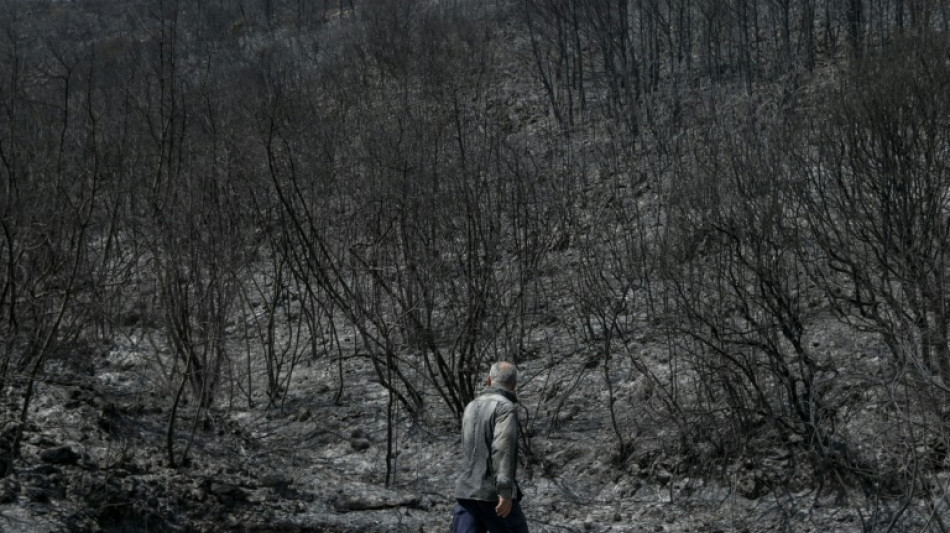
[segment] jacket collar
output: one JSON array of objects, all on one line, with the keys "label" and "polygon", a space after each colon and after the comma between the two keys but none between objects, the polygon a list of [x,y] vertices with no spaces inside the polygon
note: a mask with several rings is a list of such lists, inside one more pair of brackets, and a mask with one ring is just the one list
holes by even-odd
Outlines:
[{"label": "jacket collar", "polygon": [[482,393],[483,395],[492,394],[499,394],[501,395],[513,403],[517,403],[517,396],[515,392],[511,391],[506,388],[498,386],[488,386]]}]

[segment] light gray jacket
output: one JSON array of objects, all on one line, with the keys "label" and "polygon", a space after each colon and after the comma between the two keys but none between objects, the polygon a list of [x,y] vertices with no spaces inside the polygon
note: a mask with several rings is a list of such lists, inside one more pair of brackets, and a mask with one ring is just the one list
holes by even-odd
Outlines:
[{"label": "light gray jacket", "polygon": [[462,421],[462,461],[456,486],[456,498],[497,502],[499,495],[511,499],[520,499],[520,492],[515,478],[518,459],[518,440],[519,425],[516,407],[517,399],[515,393],[501,387],[492,386],[487,388],[466,407]]}]

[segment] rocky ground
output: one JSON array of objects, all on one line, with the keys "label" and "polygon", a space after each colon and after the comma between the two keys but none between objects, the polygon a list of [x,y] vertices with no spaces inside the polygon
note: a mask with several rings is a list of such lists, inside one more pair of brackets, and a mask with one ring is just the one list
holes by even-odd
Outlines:
[{"label": "rocky ground", "polygon": [[[280,405],[250,407],[237,392],[232,403],[198,415],[185,405],[177,433],[177,451],[191,445],[188,465],[170,469],[164,447],[169,403],[144,346],[120,343],[84,361],[62,359],[51,362],[51,377],[40,385],[20,458],[15,461],[12,475],[0,482],[0,532],[112,531],[446,532],[449,527],[458,438],[454,420],[438,408],[438,397],[426,397],[427,411],[414,421],[398,410],[394,436],[395,452],[391,483],[386,487],[386,394],[363,359],[347,359],[343,397],[335,404],[338,378],[330,361],[305,362],[295,371],[294,384]],[[523,504],[533,532],[605,532],[848,531],[860,529],[857,515],[810,487],[797,491],[761,491],[762,470],[757,467],[720,476],[696,475],[670,461],[669,454],[648,453],[649,439],[635,440],[631,458],[618,465],[600,376],[579,353],[523,361],[520,394],[525,435],[520,474],[525,495]],[[620,416],[636,416],[648,392],[632,370],[618,366]],[[3,438],[10,441],[13,426],[6,426]]]}]

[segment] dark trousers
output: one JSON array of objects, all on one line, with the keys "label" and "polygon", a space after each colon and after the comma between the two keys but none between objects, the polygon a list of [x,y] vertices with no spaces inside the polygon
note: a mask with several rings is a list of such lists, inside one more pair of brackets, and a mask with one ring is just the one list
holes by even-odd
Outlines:
[{"label": "dark trousers", "polygon": [[527,522],[518,501],[514,501],[509,516],[502,518],[496,514],[495,509],[497,502],[470,500],[459,500],[454,512],[451,533],[528,533]]}]

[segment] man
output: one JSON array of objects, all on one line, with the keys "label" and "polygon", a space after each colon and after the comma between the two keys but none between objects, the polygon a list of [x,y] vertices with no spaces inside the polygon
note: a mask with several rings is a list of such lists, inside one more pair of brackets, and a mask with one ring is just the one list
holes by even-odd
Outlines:
[{"label": "man", "polygon": [[452,533],[528,533],[527,523],[520,506],[521,495],[516,479],[518,435],[519,428],[516,404],[517,367],[510,362],[497,362],[491,366],[485,390],[465,408],[462,423],[462,444],[463,458],[456,486],[457,505],[453,515]]}]

